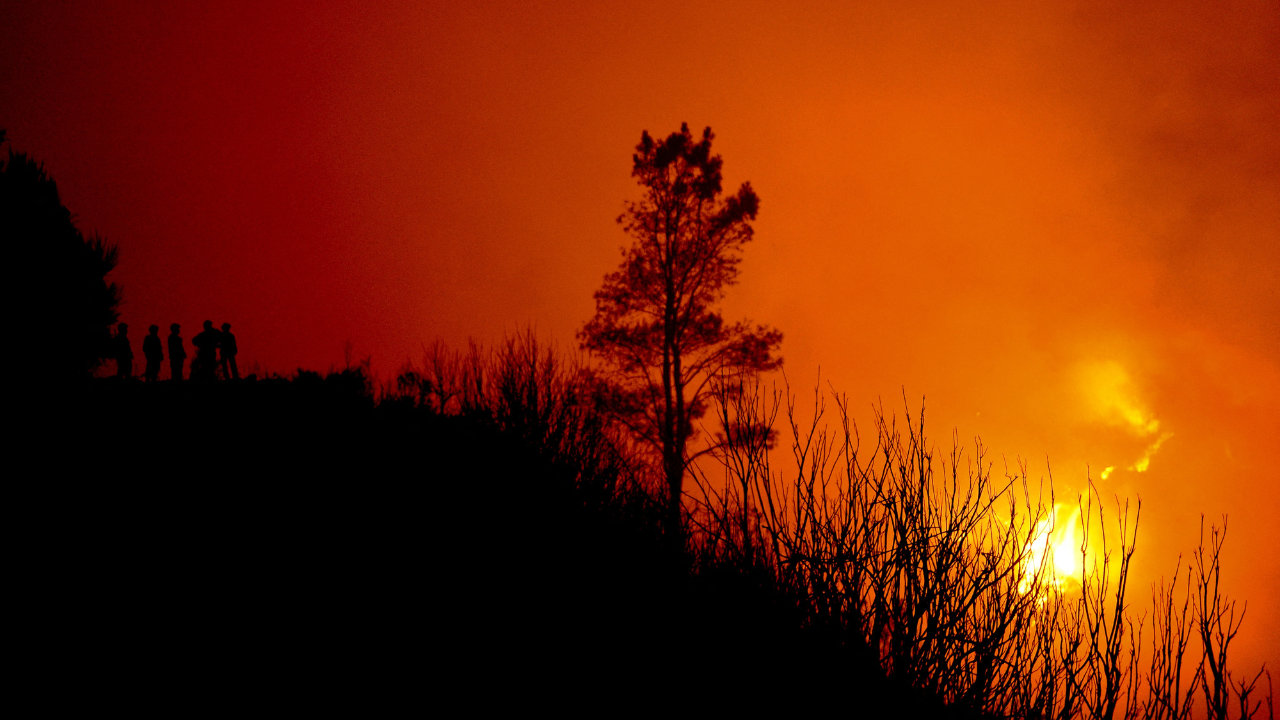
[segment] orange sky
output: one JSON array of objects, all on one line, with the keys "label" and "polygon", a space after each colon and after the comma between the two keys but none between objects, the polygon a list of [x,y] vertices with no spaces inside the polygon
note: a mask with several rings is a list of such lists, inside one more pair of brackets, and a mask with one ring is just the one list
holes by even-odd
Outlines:
[{"label": "orange sky", "polygon": [[[698,4],[388,4],[376,11],[353,4],[196,7],[7,3],[0,29],[0,121],[14,146],[44,160],[82,226],[120,243],[125,320],[137,327],[180,321],[190,334],[204,318],[234,323],[243,362],[279,371],[340,363],[345,340],[386,375],[433,338],[491,340],[529,323],[567,346],[593,309],[591,296],[626,240],[613,220],[637,191],[628,171],[638,134],[712,125],[730,187],[749,179],[763,200],[756,233],[726,310],[782,328],[788,375],[800,390],[813,384],[817,368],[860,407],[926,394],[935,437],[982,435],[998,455],[1031,458],[1034,474],[1050,459],[1060,492],[1080,489],[1087,466],[1117,468],[1100,487],[1144,499],[1143,572],[1168,566],[1194,543],[1199,514],[1231,514],[1227,564],[1231,592],[1250,602],[1239,662],[1280,661],[1280,338],[1280,5],[1264,2],[932,3]],[[1128,469],[1165,436],[1144,473]]]}]

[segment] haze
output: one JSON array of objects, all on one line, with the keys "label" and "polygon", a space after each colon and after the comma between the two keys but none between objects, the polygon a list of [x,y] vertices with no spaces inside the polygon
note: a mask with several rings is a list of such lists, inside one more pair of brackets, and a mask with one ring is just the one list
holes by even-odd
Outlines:
[{"label": "haze", "polygon": [[44,161],[85,231],[98,231],[121,247],[122,320],[134,326],[232,322],[243,365],[281,372],[343,363],[344,343],[387,378],[433,339],[491,341],[529,324],[569,349],[625,239],[614,220],[637,190],[628,172],[639,133],[712,126],[730,187],[749,179],[763,200],[756,233],[725,311],[783,329],[787,377],[803,399],[819,378],[848,393],[864,420],[879,397],[890,410],[925,397],[935,440],[983,438],[999,467],[1025,457],[1033,478],[1052,472],[1060,495],[1082,490],[1089,467],[1103,494],[1143,498],[1136,605],[1147,603],[1147,583],[1195,546],[1201,511],[1213,522],[1228,512],[1227,593],[1250,603],[1237,667],[1280,666],[1280,288],[1280,5],[1264,2],[1038,3],[685,3],[395,4],[185,5],[6,3],[0,30],[0,119],[13,147]]}]

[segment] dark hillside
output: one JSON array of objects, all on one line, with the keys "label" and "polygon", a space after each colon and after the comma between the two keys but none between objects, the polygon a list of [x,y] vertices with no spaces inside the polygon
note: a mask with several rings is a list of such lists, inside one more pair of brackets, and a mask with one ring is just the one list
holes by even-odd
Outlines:
[{"label": "dark hillside", "polygon": [[106,681],[101,691],[131,697],[158,686],[220,702],[265,689],[282,705],[407,699],[432,707],[441,693],[475,704],[578,703],[658,704],[686,697],[715,706],[759,703],[797,684],[818,693],[839,675],[833,654],[803,640],[797,618],[765,575],[728,571],[691,574],[689,557],[663,543],[661,505],[607,483],[593,488],[574,461],[483,411],[442,415],[408,397],[375,400],[360,370],[240,382],[170,383],[94,381],[65,394],[56,417],[29,449],[46,460],[33,478],[25,557],[36,558],[44,627],[43,661]]},{"label": "dark hillside", "polygon": [[[1104,626],[1132,607],[1120,581],[1112,589],[1086,574],[1081,591],[1017,589],[1031,541],[1012,526],[989,551],[968,552],[972,523],[988,521],[978,504],[998,495],[981,475],[965,486],[930,483],[930,454],[919,426],[900,438],[882,421],[877,451],[894,462],[839,465],[827,449],[790,488],[737,433],[725,441],[722,462],[754,497],[785,501],[746,513],[735,490],[687,514],[681,538],[672,542],[664,496],[609,433],[587,383],[529,340],[499,348],[483,366],[400,376],[396,389],[375,394],[361,369],[258,380],[174,383],[100,380],[65,386],[19,429],[15,452],[30,459],[10,479],[16,560],[26,565],[18,593],[34,601],[18,627],[36,640],[23,664],[41,678],[66,678],[58,701],[169,707],[385,710],[550,708],[599,715],[651,708],[670,714],[804,714],[832,709],[856,717],[1155,717],[1175,694],[1191,718],[1196,692],[1250,704],[1246,717],[1271,710],[1269,688],[1203,669],[1208,650],[1226,656],[1215,619],[1201,606],[1233,608],[1214,588],[1222,537],[1216,529],[1194,554],[1195,567],[1159,590],[1152,623],[1178,654],[1147,671]],[[757,428],[759,393],[742,392],[725,415]],[[1148,689],[1117,715],[1109,699],[1140,682]],[[1190,615],[1159,599],[1193,591]],[[1116,552],[1123,580],[1135,528]],[[1167,668],[1185,667],[1189,684],[1169,685]],[[1206,627],[1211,641],[1188,645]]]}]

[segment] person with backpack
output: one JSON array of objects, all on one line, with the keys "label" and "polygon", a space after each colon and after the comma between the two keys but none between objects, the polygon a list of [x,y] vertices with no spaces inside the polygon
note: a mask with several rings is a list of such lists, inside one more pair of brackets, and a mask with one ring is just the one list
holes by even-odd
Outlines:
[{"label": "person with backpack", "polygon": [[220,332],[213,327],[212,321],[206,320],[203,324],[203,331],[195,336],[192,341],[196,348],[196,358],[192,368],[191,379],[214,380],[217,368],[217,350],[220,344]]}]

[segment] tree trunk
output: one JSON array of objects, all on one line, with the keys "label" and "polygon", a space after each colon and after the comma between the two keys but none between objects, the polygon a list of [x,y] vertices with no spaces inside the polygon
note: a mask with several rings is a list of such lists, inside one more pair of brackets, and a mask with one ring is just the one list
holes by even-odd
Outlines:
[{"label": "tree trunk", "polygon": [[671,465],[668,470],[668,480],[671,494],[670,521],[677,533],[682,532],[681,512],[682,508],[682,492],[684,465],[684,457],[688,435],[686,413],[683,392],[684,383],[681,368],[681,356],[678,346],[674,346],[672,355],[673,375],[673,391],[675,406],[674,438]]},{"label": "tree trunk", "polygon": [[664,312],[663,365],[664,415],[662,424],[663,462],[668,491],[667,534],[673,540],[679,538],[681,533],[680,507],[682,490],[681,484],[683,469],[678,447],[679,417],[674,404],[674,396],[678,391],[673,375],[674,363],[678,361],[678,351],[675,345],[675,292],[669,267],[666,279],[666,300]]},{"label": "tree trunk", "polygon": [[672,355],[669,345],[664,348],[663,365],[664,408],[661,429],[663,448],[663,465],[665,477],[668,487],[668,532],[675,533],[679,531],[680,475],[682,471],[674,469],[673,459],[677,458],[675,414],[673,404]]}]

